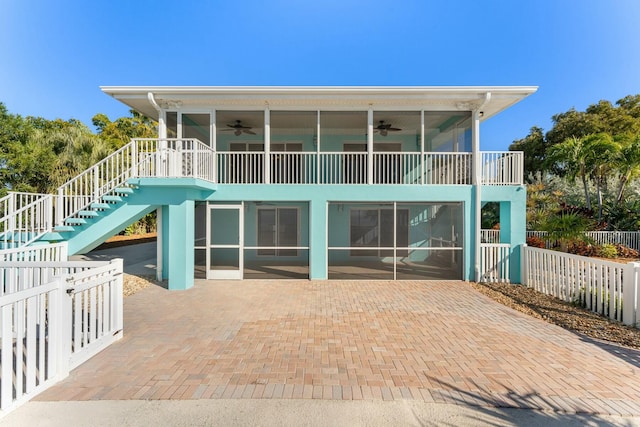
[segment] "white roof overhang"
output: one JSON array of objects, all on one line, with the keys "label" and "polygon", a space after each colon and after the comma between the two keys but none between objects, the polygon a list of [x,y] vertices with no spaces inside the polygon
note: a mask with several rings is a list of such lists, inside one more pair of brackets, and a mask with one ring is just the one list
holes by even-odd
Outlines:
[{"label": "white roof overhang", "polygon": [[483,113],[482,120],[489,118],[523,99],[537,90],[537,86],[436,86],[432,87],[410,86],[403,87],[383,86],[354,86],[350,87],[312,86],[242,86],[234,87],[212,86],[102,86],[101,90],[135,110],[151,118],[158,119],[158,113],[149,99],[149,92],[162,109],[183,111],[208,109],[227,110],[263,110],[267,104],[272,110],[366,110],[370,107],[379,111],[413,111],[417,110],[436,111],[471,111],[480,108]]}]

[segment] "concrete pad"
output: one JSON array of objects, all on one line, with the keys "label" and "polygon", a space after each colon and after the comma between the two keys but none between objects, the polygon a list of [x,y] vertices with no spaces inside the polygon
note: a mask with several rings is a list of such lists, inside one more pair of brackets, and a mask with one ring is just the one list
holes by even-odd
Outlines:
[{"label": "concrete pad", "polygon": [[156,276],[156,242],[145,243],[123,246],[101,250],[95,250],[86,254],[70,256],[70,260],[87,260],[96,261],[109,260],[117,258],[123,258],[124,266],[124,272],[129,274],[147,276]]},{"label": "concrete pad", "polygon": [[508,408],[477,407],[409,401],[363,401],[359,402],[314,400],[227,400],[155,401],[132,400],[128,401],[48,402],[30,402],[2,419],[3,426],[57,427],[78,426],[112,426],[116,427],[149,425],[158,426],[346,426],[483,426],[596,426],[609,425],[640,426],[640,418],[613,416],[597,416],[585,414],[569,414]]}]

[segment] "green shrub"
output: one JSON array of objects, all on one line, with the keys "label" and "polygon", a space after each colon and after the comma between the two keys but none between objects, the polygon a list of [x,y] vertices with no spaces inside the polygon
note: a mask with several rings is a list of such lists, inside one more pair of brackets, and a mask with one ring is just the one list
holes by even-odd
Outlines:
[{"label": "green shrub", "polygon": [[614,245],[610,244],[603,244],[600,248],[599,252],[601,257],[608,258],[615,258],[618,256],[618,252],[616,247]]}]

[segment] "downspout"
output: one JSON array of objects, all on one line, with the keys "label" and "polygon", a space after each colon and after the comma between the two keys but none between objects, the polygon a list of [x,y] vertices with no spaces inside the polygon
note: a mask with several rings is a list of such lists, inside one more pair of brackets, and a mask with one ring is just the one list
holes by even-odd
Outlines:
[{"label": "downspout", "polygon": [[482,102],[473,110],[472,115],[473,124],[472,133],[472,147],[474,163],[474,170],[473,183],[475,187],[475,247],[475,266],[474,270],[476,283],[480,281],[481,277],[480,259],[481,255],[481,197],[482,175],[482,168],[480,150],[479,146],[480,142],[479,134],[480,128],[480,120],[484,106],[491,100],[491,92],[487,92]]},{"label": "downspout", "polygon": [[[162,281],[163,271],[163,252],[162,219],[162,207],[156,208],[156,230],[157,236],[156,243],[157,241],[156,258],[156,280]],[[166,139],[166,129],[165,114],[157,103],[152,92],[148,92],[147,97],[151,105],[155,108],[158,113],[158,140]],[[161,144],[160,140],[159,145]]]}]

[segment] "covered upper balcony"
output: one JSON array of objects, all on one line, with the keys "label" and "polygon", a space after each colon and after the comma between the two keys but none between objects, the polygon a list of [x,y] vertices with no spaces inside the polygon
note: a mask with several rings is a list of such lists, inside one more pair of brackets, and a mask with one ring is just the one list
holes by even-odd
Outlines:
[{"label": "covered upper balcony", "polygon": [[171,176],[182,173],[185,165],[178,165],[176,155],[190,150],[188,141],[199,140],[206,149],[196,157],[207,163],[211,180],[219,184],[381,184],[424,185],[521,184],[523,180],[523,155],[515,152],[480,152],[479,124],[536,90],[530,87],[448,87],[350,87],[239,87],[108,87],[103,90],[135,109],[159,121],[159,140],[154,149],[166,153],[157,166]]}]

